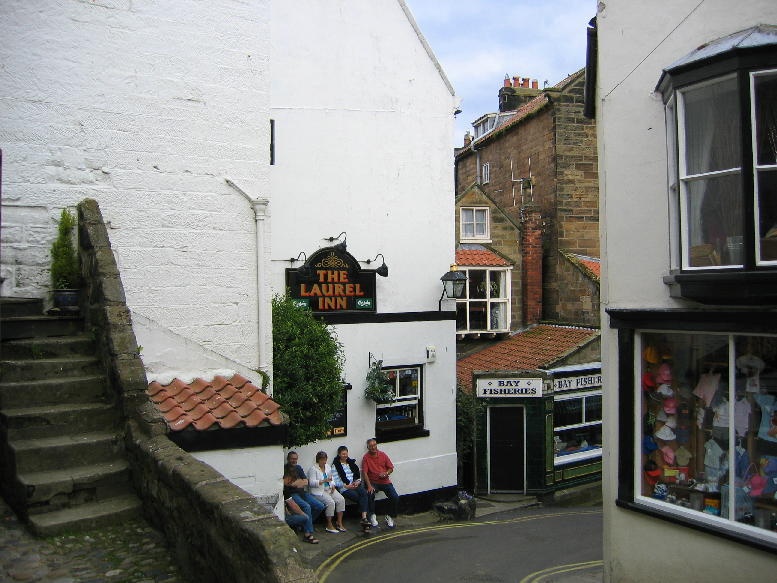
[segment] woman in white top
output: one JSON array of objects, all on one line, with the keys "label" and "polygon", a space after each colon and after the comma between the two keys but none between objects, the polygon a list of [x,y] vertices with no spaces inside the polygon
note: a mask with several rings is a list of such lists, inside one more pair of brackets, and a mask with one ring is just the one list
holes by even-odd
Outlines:
[{"label": "woman in white top", "polygon": [[[325,452],[319,451],[316,456],[316,464],[309,469],[307,475],[310,494],[321,500],[325,505],[326,531],[333,534],[346,531],[342,522],[345,505],[345,498],[335,489],[331,466],[327,462],[328,456]],[[337,515],[337,527],[331,523],[336,511]]]}]

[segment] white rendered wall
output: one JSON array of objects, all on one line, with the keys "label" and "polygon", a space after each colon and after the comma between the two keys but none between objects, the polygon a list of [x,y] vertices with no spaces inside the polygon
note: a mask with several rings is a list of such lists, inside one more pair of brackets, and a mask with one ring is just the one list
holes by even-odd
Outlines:
[{"label": "white rendered wall", "polygon": [[[599,3],[599,53],[597,93],[597,116],[600,172],[600,227],[602,235],[602,308],[667,308],[683,306],[684,302],[671,299],[661,277],[669,272],[669,241],[666,142],[663,102],[653,91],[664,68],[704,43],[760,23],[777,24],[777,4],[770,0],[732,3],[725,0],[636,2],[632,1]],[[668,577],[691,581],[755,581],[774,576],[775,556],[724,539],[617,508],[613,502],[617,497],[618,429],[618,361],[616,332],[608,327],[609,317],[602,311],[602,350],[606,443],[603,479],[605,523],[604,542],[605,580],[615,582],[651,582]]]},{"label": "white rendered wall", "polygon": [[[206,348],[252,368],[258,363],[255,218],[248,201],[224,181],[228,177],[253,197],[268,196],[269,104],[269,2],[261,0],[254,2],[172,0],[168,2],[109,0],[97,2],[41,0],[0,2],[0,84],[0,146],[3,150],[3,295],[45,297],[48,288],[47,255],[59,210],[90,196],[100,202],[131,310]],[[143,354],[158,361],[161,355]]]},{"label": "white rendered wall", "polygon": [[[271,114],[275,122],[275,165],[270,169],[273,194],[272,283],[276,292],[283,292],[288,258],[332,244],[323,239],[347,231],[347,250],[360,261],[383,253],[390,272],[387,278],[377,277],[377,309],[378,313],[437,312],[441,288],[440,278],[454,260],[454,222],[452,132],[456,97],[405,11],[402,1],[388,0],[367,3],[313,0],[292,3],[273,1]],[[335,329],[345,351],[345,380],[354,386],[348,396],[348,436],[299,447],[301,463],[307,470],[319,448],[328,451],[331,460],[340,444],[348,445],[352,457],[360,459],[365,450],[365,440],[375,434],[375,405],[362,396],[371,353],[387,365],[425,364],[425,426],[431,436],[382,444],[398,468],[393,480],[402,495],[456,484],[455,423],[455,321],[337,325]],[[426,365],[425,346],[436,346],[437,361]]]}]

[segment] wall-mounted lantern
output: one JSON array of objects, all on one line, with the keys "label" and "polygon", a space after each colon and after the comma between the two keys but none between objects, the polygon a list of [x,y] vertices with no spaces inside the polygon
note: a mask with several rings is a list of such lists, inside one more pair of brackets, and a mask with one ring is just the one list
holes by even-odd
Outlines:
[{"label": "wall-mounted lantern", "polygon": [[384,277],[388,277],[388,270],[387,266],[385,262],[385,258],[382,253],[378,253],[375,258],[371,260],[369,259],[362,261],[368,265],[369,265],[377,260],[378,257],[381,257],[383,261],[381,265],[375,271],[377,275]]},{"label": "wall-mounted lantern", "polygon": [[460,299],[464,297],[465,286],[467,279],[466,275],[459,271],[456,264],[452,264],[449,271],[440,278],[443,284],[443,289],[438,306],[438,311],[441,311],[441,306],[443,298],[456,299]]}]

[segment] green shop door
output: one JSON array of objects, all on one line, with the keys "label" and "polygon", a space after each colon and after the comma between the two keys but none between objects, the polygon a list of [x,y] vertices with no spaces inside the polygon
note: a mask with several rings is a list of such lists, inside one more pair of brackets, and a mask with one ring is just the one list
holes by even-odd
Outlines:
[{"label": "green shop door", "polygon": [[488,408],[488,428],[489,492],[524,492],[525,488],[524,421],[524,406],[493,406]]}]

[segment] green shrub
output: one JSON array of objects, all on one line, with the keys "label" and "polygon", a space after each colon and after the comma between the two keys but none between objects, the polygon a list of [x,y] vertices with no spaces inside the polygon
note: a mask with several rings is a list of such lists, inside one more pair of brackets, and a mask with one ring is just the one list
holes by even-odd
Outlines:
[{"label": "green shrub", "polygon": [[366,377],[365,397],[379,404],[392,403],[395,399],[395,391],[393,383],[390,382],[386,372],[382,370],[382,360],[376,360],[371,365]]},{"label": "green shrub", "polygon": [[326,324],[314,317],[308,309],[298,307],[288,295],[275,295],[272,302],[273,340],[273,398],[290,418],[290,422],[287,446],[300,446],[325,437],[331,428],[330,420],[340,407],[343,389],[342,372],[344,360],[342,345]]},{"label": "green shrub", "polygon": [[75,216],[68,209],[63,209],[58,222],[58,234],[50,249],[51,261],[50,274],[53,289],[73,289],[78,287],[80,283],[79,261],[73,242],[73,230],[77,223]]}]

